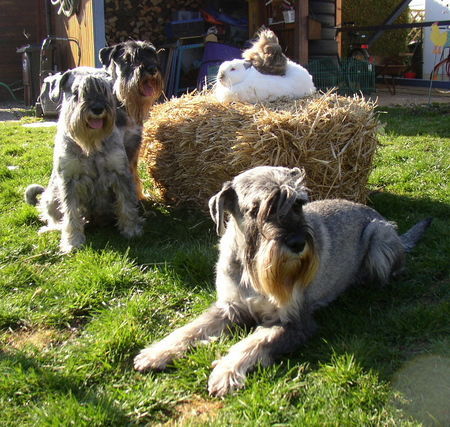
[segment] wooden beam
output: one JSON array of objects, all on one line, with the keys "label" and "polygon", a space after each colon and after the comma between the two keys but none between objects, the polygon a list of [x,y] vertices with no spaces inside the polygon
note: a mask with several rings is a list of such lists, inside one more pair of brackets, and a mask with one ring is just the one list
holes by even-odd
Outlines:
[{"label": "wooden beam", "polygon": [[309,7],[308,0],[296,0],[295,3],[296,18],[295,19],[296,24],[295,27],[295,45],[296,59],[300,64],[305,65],[307,64],[309,59],[308,44],[308,23]]},{"label": "wooden beam", "polygon": [[248,9],[249,29],[248,27],[249,33],[249,37],[250,39],[254,37],[256,32],[260,27],[260,26],[264,24],[264,4],[255,0],[248,0]]},{"label": "wooden beam", "polygon": [[[337,26],[341,26],[342,24],[342,0],[336,0],[335,19],[335,25]],[[336,36],[336,40],[338,44],[338,54],[341,59],[342,57],[343,52],[342,47],[343,49],[342,42],[342,32],[339,31]]]}]

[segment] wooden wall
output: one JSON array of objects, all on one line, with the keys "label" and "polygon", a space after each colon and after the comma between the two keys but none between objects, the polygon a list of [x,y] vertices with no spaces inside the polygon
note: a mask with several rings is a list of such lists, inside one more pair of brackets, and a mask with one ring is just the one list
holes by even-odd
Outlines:
[{"label": "wooden wall", "polygon": [[[1,31],[0,44],[0,81],[9,84],[22,79],[22,62],[21,55],[16,52],[16,49],[22,46],[30,44],[40,44],[46,33],[44,0],[2,0],[0,8],[0,27]],[[10,100],[11,98],[4,88],[0,88],[0,99],[5,100]],[[17,96],[22,96],[18,92]]]},{"label": "wooden wall", "polygon": [[[249,23],[250,35],[262,25],[269,26],[278,36],[280,43],[288,57],[301,64],[306,64],[317,57],[330,56],[335,57],[338,53],[340,41],[335,39],[335,29],[331,28],[341,23],[341,0],[293,0],[296,13],[295,23],[284,23],[274,5],[279,5],[281,2],[274,2],[269,6],[265,6],[263,2],[256,0],[249,0]],[[269,24],[269,17],[273,18],[274,24]],[[316,31],[312,31],[313,24]]]},{"label": "wooden wall", "polygon": [[[96,66],[96,61],[94,27],[94,0],[81,0],[80,9],[78,13],[68,18],[63,15],[57,15],[57,9],[52,6],[52,21],[55,35],[61,37],[73,38],[77,40],[81,48],[81,61],[79,65],[86,66]],[[78,50],[76,43],[69,43],[61,41],[58,45],[59,62],[64,69],[71,68],[77,66]]]}]

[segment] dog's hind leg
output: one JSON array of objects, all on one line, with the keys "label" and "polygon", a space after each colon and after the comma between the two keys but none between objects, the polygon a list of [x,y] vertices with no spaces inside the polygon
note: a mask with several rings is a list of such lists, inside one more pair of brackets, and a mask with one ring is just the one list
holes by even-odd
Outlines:
[{"label": "dog's hind leg", "polygon": [[58,194],[58,189],[53,180],[51,180],[49,185],[47,189],[42,193],[42,196],[38,204],[38,208],[40,212],[40,219],[47,224],[39,229],[39,233],[43,233],[53,231],[61,231],[62,225],[62,220],[63,216],[61,210],[61,205],[59,201]]},{"label": "dog's hind leg", "polygon": [[363,270],[361,276],[365,279],[378,282],[382,285],[386,284],[393,275],[401,271],[404,263],[405,249],[397,232],[395,225],[385,220],[374,219],[368,224],[363,233],[362,238],[362,244],[366,253],[364,261]]},{"label": "dog's hind leg", "polygon": [[223,331],[233,323],[240,323],[240,308],[231,304],[227,306],[219,306],[214,303],[207,311],[191,322],[175,331],[162,340],[141,351],[134,359],[134,368],[140,371],[153,370],[163,370],[171,361],[184,355],[187,350],[197,342],[202,341],[208,341],[215,337],[221,335]]},{"label": "dog's hind leg", "polygon": [[117,217],[117,223],[120,233],[128,238],[136,237],[142,234],[143,230],[143,219],[139,216],[138,207],[138,203],[135,186],[130,174],[115,176],[112,187],[116,197],[116,204],[115,208]]}]

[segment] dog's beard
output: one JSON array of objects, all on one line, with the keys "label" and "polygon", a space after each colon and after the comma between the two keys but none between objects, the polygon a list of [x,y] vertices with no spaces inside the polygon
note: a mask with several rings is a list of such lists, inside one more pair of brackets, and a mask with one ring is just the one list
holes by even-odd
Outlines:
[{"label": "dog's beard", "polygon": [[300,254],[294,254],[283,245],[281,245],[275,240],[268,240],[262,239],[255,254],[250,271],[253,285],[257,291],[274,301],[277,305],[281,306],[287,303],[291,298],[294,287],[305,287],[309,285],[314,278],[318,267],[318,259],[315,253],[312,240],[308,239],[304,249]]},{"label": "dog's beard", "polygon": [[93,116],[86,104],[77,104],[76,106],[72,106],[70,117],[67,124],[68,131],[71,137],[81,148],[86,155],[90,155],[94,152],[100,150],[103,141],[110,136],[113,131],[115,121],[115,117],[113,109],[109,107],[105,110],[105,113],[100,116]]},{"label": "dog's beard", "polygon": [[119,76],[115,84],[115,92],[118,99],[127,111],[128,115],[131,116],[136,123],[142,124],[152,106],[161,95],[163,88],[163,81],[160,73],[151,76],[137,68],[133,74],[132,78],[128,80]]}]

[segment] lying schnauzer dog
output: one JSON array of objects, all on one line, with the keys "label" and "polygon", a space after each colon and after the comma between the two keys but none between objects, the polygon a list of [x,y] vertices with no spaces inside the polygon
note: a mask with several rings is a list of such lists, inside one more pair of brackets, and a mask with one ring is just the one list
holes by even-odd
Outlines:
[{"label": "lying schnauzer dog", "polygon": [[[259,325],[251,335],[231,347],[228,354],[213,364],[214,368],[209,379],[209,394],[221,396],[243,386],[247,372],[258,363],[269,365],[275,357],[294,350],[308,339],[314,332],[313,311],[332,301],[352,283],[369,280],[384,283],[401,268],[405,253],[412,249],[430,223],[430,219],[418,223],[400,237],[394,225],[374,210],[364,205],[342,200],[327,200],[308,203],[303,173],[299,168],[257,167],[241,174],[225,184],[220,192],[210,199],[209,207],[219,235],[223,235],[220,242],[220,254],[216,269],[217,302],[200,317],[160,341],[141,351],[134,361],[135,368],[140,371],[164,369],[172,360],[181,356],[196,342],[208,340],[218,336],[232,324]],[[225,227],[225,213],[230,215]]]},{"label": "lying schnauzer dog", "polygon": [[47,189],[39,185],[33,184],[26,189],[25,198],[28,203],[36,206],[38,194],[43,193],[39,203],[41,218],[48,224],[40,231],[61,230],[61,250],[66,253],[82,245],[85,241],[84,228],[85,221],[101,221],[110,217],[112,211],[116,214],[118,228],[124,236],[130,238],[141,234],[143,221],[139,216],[135,184],[130,171],[121,133],[115,125],[116,115],[116,103],[112,90],[112,83],[109,76],[105,71],[84,67],[80,67],[64,73],[52,89],[51,96],[56,99],[63,96],[55,143],[52,175]]},{"label": "lying schnauzer dog", "polygon": [[130,165],[136,184],[139,199],[145,198],[142,191],[142,186],[138,174],[137,165],[141,143],[142,125],[151,107],[161,95],[163,90],[163,78],[155,47],[150,42],[138,41],[127,41],[100,50],[100,60],[114,80],[114,92],[122,108],[118,125],[125,128],[124,142]]}]

